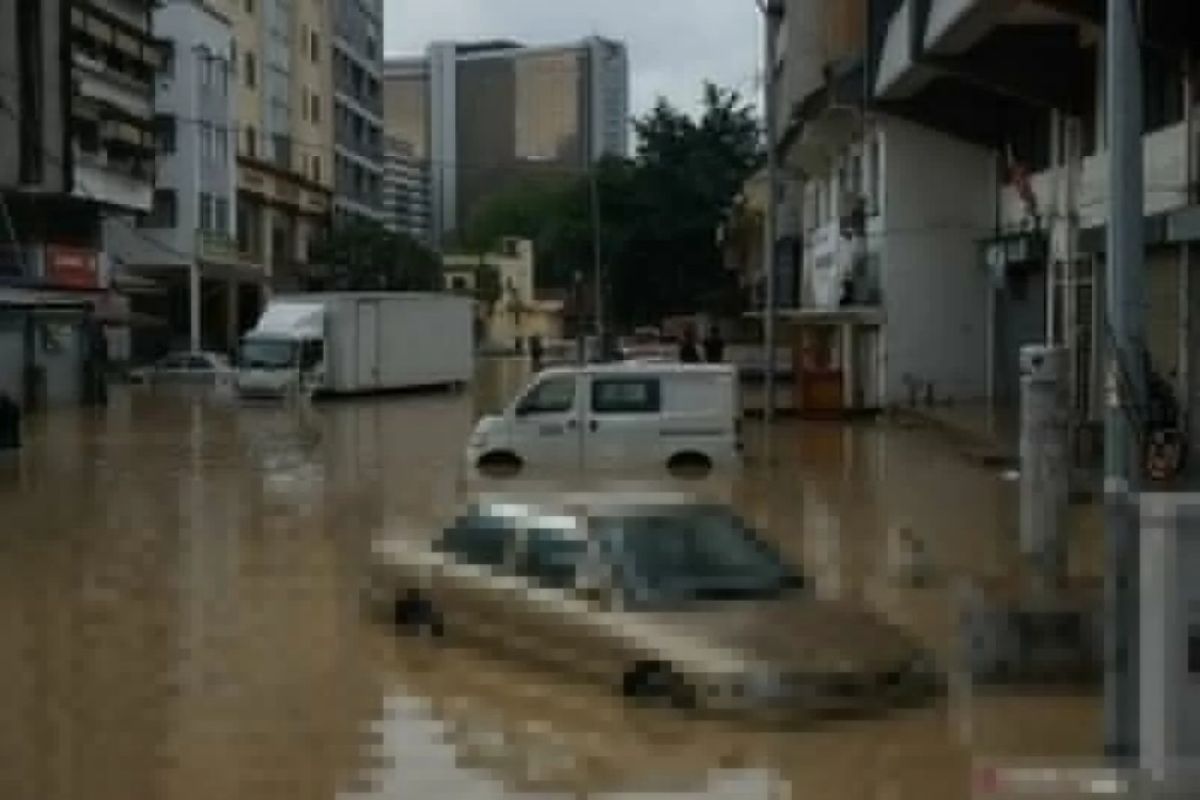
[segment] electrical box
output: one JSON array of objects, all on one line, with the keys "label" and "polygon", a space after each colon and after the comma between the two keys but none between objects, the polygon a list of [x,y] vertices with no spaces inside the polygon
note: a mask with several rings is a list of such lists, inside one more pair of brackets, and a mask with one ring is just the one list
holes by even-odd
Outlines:
[{"label": "electrical box", "polygon": [[1200,496],[1187,493],[1142,494],[1140,504],[1140,578],[1139,653],[1129,654],[1139,663],[1140,703],[1139,713],[1141,762],[1150,779],[1163,786],[1169,796],[1200,796]]}]

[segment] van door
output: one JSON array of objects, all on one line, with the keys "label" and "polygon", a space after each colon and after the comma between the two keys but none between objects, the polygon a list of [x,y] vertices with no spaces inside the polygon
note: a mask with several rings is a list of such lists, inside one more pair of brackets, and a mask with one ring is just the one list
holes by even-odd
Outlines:
[{"label": "van door", "polygon": [[578,466],[581,455],[581,377],[573,374],[547,375],[531,386],[514,408],[512,422],[512,443],[517,456],[529,466]]},{"label": "van door", "polygon": [[602,469],[614,469],[657,465],[663,457],[659,433],[662,409],[662,381],[659,375],[599,375],[591,375],[587,401],[587,415],[584,436],[584,459],[587,466]]}]

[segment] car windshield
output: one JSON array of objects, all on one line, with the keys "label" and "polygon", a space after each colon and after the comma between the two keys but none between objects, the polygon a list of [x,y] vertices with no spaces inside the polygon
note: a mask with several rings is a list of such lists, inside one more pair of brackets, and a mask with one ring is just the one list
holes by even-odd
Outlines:
[{"label": "car windshield", "polygon": [[741,519],[731,512],[717,508],[694,508],[684,512],[642,513],[637,515],[602,517],[594,522],[603,548],[615,563],[621,588],[633,604],[660,605],[700,600],[764,599],[777,597],[802,585],[802,577],[787,566],[775,551],[757,538]]},{"label": "car windshield", "polygon": [[283,369],[293,366],[295,362],[296,350],[295,343],[287,340],[247,339],[243,343],[240,355],[240,365],[247,368],[258,369]]}]

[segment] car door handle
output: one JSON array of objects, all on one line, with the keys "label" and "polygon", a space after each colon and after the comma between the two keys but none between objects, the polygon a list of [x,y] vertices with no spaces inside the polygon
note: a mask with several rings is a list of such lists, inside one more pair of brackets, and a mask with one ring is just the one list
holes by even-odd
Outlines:
[{"label": "car door handle", "polygon": [[590,431],[595,432],[599,428],[597,420],[590,420],[588,426]]},{"label": "car door handle", "polygon": [[565,424],[566,429],[570,430],[574,430],[577,428],[577,424],[575,420],[568,420]]}]

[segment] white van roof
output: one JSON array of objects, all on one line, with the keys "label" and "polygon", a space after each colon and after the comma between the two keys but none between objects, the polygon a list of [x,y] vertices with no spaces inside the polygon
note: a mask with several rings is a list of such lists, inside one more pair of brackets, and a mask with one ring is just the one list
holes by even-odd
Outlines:
[{"label": "white van roof", "polygon": [[258,337],[279,337],[300,339],[307,338],[319,338],[323,335],[325,306],[323,303],[291,301],[285,302],[274,301],[269,303],[255,327],[246,335],[251,338]]}]

